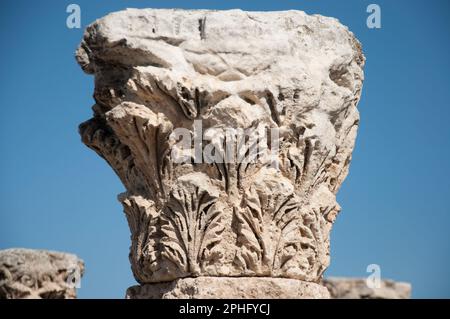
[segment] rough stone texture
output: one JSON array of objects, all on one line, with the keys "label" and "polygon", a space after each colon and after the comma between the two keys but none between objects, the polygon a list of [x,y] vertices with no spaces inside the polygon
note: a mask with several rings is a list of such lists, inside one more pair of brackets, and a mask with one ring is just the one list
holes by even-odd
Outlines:
[{"label": "rough stone texture", "polygon": [[[88,27],[76,56],[83,70],[95,76],[94,117],[79,126],[83,142],[107,161],[127,188],[120,196],[131,231],[130,259],[134,276],[139,283],[165,282],[185,277],[213,276],[232,277],[279,277],[318,282],[329,263],[329,232],[340,209],[335,196],[348,171],[359,121],[357,107],[362,85],[364,57],[359,43],[348,29],[334,19],[297,11],[272,12],[153,10],[129,9],[103,17]],[[226,138],[243,158],[225,164],[216,159],[206,163],[208,146],[213,146],[219,159],[225,157],[224,136],[218,133],[223,127],[263,133],[277,129],[278,136],[259,149],[257,159],[248,155],[252,145]],[[182,148],[173,132],[182,127],[201,142]],[[202,122],[204,135],[194,128],[196,119]],[[188,161],[177,163],[177,154],[186,156]],[[196,152],[197,145],[204,154]]]},{"label": "rough stone texture", "polygon": [[411,296],[411,286],[409,283],[401,282],[395,282],[391,280],[382,280],[379,288],[369,288],[366,283],[366,279],[360,278],[335,278],[331,277],[323,280],[323,284],[327,287],[332,299],[409,299]]},{"label": "rough stone texture", "polygon": [[231,296],[235,298],[258,299],[300,299],[309,298],[322,299],[330,297],[327,288],[315,283],[306,282],[294,279],[280,278],[268,278],[244,277],[240,278],[224,277],[199,277],[195,278],[182,278],[166,283],[157,283],[131,287],[127,290],[126,299],[209,299],[225,299]]},{"label": "rough stone texture", "polygon": [[23,249],[8,249],[0,251],[0,299],[71,299],[76,298],[76,290],[73,282],[77,277],[81,277],[84,271],[84,263],[76,255],[52,251]]}]

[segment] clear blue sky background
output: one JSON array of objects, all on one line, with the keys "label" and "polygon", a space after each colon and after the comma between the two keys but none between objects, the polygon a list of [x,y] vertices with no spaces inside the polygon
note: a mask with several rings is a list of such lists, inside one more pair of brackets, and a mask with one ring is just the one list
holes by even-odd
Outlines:
[{"label": "clear blue sky background", "polygon": [[[42,248],[72,252],[84,259],[87,269],[79,293],[79,297],[122,298],[127,287],[135,283],[128,262],[129,233],[127,222],[115,195],[125,190],[106,163],[81,143],[77,130],[77,125],[91,117],[93,78],[83,73],[74,60],[74,52],[82,37],[84,27],[105,14],[128,7],[162,7],[261,10],[277,10],[294,9],[335,17],[350,28],[362,42],[367,61],[365,71],[366,79],[360,104],[361,124],[349,176],[341,189],[338,198],[343,209],[332,233],[332,262],[327,274],[336,276],[366,276],[367,264],[380,264],[383,277],[413,283],[413,297],[450,297],[450,123],[450,1],[366,1],[361,0],[259,1],[128,1],[124,0],[106,1],[79,0],[65,1],[1,1],[0,8],[0,167],[0,249],[12,247]],[[382,28],[378,30],[366,28],[366,6],[372,2],[379,4],[382,10]],[[66,5],[77,2],[81,7],[82,29],[67,29],[66,24]]]}]

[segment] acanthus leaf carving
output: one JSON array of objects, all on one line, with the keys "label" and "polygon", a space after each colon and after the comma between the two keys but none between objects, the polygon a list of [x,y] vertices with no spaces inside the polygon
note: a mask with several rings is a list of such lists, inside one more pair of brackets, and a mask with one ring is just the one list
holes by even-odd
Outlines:
[{"label": "acanthus leaf carving", "polygon": [[[170,154],[170,135],[172,131],[172,124],[161,114],[156,114],[147,108],[142,106],[131,103],[125,103],[118,106],[106,113],[106,121],[120,141],[124,144],[128,146],[134,159],[134,163],[145,177],[150,195],[155,202],[160,205],[164,198],[166,190],[170,185],[172,169],[172,163],[168,158]],[[155,163],[150,166],[149,163]]]},{"label": "acanthus leaf carving", "polygon": [[[275,175],[273,170],[266,170],[245,195],[243,208],[235,210],[235,215],[238,222],[238,247],[235,263],[245,272],[261,273],[270,276],[282,276],[287,273],[291,267],[290,262],[299,255],[309,255],[303,268],[303,272],[295,275],[300,276],[306,276],[309,268],[314,262],[317,246],[317,239],[308,216],[303,213],[298,199],[286,179]],[[273,189],[273,192],[261,191],[268,188]],[[308,254],[307,249],[311,250]]]},{"label": "acanthus leaf carving", "polygon": [[220,242],[222,233],[225,229],[225,225],[222,222],[222,212],[218,206],[218,190],[211,186],[205,189],[204,185],[209,185],[208,177],[199,173],[185,176],[181,182],[183,185],[172,190],[167,204],[161,217],[162,223],[161,230],[163,235],[161,241],[161,255],[166,259],[171,261],[175,267],[179,269],[182,274],[198,276],[203,272],[209,263],[217,261],[220,256],[220,251],[214,251],[214,247]]}]

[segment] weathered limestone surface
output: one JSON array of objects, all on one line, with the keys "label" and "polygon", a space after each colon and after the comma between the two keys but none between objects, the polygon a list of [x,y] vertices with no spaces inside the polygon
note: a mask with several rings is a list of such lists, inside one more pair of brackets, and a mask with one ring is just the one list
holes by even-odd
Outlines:
[{"label": "weathered limestone surface", "polygon": [[403,282],[397,282],[390,280],[382,280],[379,288],[369,288],[366,283],[366,279],[360,278],[335,278],[331,277],[323,280],[323,283],[328,289],[332,298],[337,299],[409,299],[411,296],[411,284]]},{"label": "weathered limestone surface", "polygon": [[195,278],[181,278],[170,282],[141,285],[131,287],[127,290],[126,299],[207,299],[212,298],[224,299],[233,296],[234,298],[259,299],[278,299],[329,298],[329,293],[327,288],[317,284],[294,279],[280,278],[266,278],[244,277],[239,278],[227,277],[199,277]]},{"label": "weathered limestone surface", "polygon": [[[135,278],[141,284],[166,282],[185,277],[259,277],[286,278],[317,283],[329,264],[329,236],[332,225],[340,209],[335,196],[348,171],[359,121],[357,106],[362,86],[364,57],[359,43],[348,29],[334,19],[297,11],[273,12],[154,10],[129,9],[108,15],[90,25],[76,54],[77,60],[85,72],[95,75],[94,117],[79,126],[83,142],[107,161],[127,188],[120,196],[131,230],[130,260]],[[252,144],[220,134],[226,128],[256,132],[275,132],[253,157]],[[195,141],[183,148],[174,130],[185,128]],[[226,141],[241,156],[230,162],[221,162],[231,151],[224,145]],[[195,126],[201,120],[203,135]],[[191,281],[186,279],[175,284],[184,285]],[[178,162],[180,155],[188,160]]]},{"label": "weathered limestone surface", "polygon": [[0,299],[71,299],[76,298],[75,280],[79,280],[84,271],[84,263],[76,255],[52,251],[23,249],[8,249],[0,251]]}]

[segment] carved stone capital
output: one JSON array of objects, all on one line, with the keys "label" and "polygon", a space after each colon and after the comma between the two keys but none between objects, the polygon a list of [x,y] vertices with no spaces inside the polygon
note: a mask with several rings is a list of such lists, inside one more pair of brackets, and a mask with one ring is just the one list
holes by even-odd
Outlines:
[{"label": "carved stone capital", "polygon": [[106,160],[127,188],[120,196],[131,231],[130,261],[135,278],[141,284],[166,282],[187,277],[264,277],[296,279],[307,282],[318,282],[329,263],[329,236],[332,225],[339,210],[335,195],[347,174],[359,121],[357,107],[362,85],[364,57],[359,43],[351,33],[335,19],[308,15],[300,11],[271,12],[158,10],[152,9],[129,9],[103,17],[88,27],[77,53],[77,61],[86,72],[95,75],[94,117],[79,126],[83,142]]},{"label": "carved stone capital", "polygon": [[410,283],[404,282],[398,282],[391,280],[380,280],[379,284],[372,287],[368,286],[366,278],[329,277],[323,280],[323,284],[328,288],[331,298],[336,299],[410,299],[412,288]]},{"label": "carved stone capital", "polygon": [[76,289],[83,274],[84,270],[84,263],[76,256],[72,254],[42,250],[20,249],[9,249],[0,251],[0,299],[71,299],[76,298]]}]

